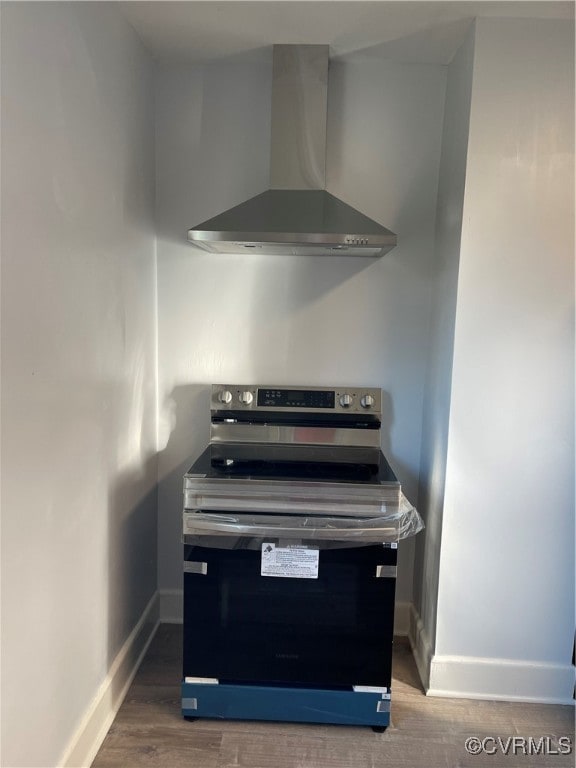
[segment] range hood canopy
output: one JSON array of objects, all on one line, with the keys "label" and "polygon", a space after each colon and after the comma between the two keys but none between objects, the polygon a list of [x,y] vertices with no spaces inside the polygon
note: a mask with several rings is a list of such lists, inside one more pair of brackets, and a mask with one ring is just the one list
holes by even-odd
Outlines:
[{"label": "range hood canopy", "polygon": [[238,253],[246,250],[272,254],[347,255],[382,256],[397,244],[396,234],[324,190],[328,69],[328,45],[275,45],[273,49],[272,137],[271,146],[271,189],[188,230],[188,241],[212,253]]}]

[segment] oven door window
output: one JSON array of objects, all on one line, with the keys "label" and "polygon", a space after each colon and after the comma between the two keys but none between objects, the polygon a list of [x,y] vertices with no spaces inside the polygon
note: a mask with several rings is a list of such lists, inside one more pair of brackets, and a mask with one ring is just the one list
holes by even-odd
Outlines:
[{"label": "oven door window", "polygon": [[184,600],[184,676],[216,677],[222,682],[233,682],[332,687],[348,687],[352,685],[391,685],[390,650],[392,642],[395,580],[390,578],[376,578],[376,565],[395,564],[396,551],[379,546],[351,549],[320,550],[318,579],[270,577],[260,575],[260,551],[226,550],[186,547],[185,559],[206,563],[206,573],[185,573]]}]

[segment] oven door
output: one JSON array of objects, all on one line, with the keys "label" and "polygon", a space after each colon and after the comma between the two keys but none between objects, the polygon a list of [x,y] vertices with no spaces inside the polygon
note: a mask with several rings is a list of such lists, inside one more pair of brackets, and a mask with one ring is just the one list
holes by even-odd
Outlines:
[{"label": "oven door", "polygon": [[396,562],[397,550],[388,544],[362,547],[318,550],[318,578],[261,576],[261,550],[231,550],[185,546],[184,581],[184,677],[215,678],[221,682],[340,688],[360,685],[390,687]]}]

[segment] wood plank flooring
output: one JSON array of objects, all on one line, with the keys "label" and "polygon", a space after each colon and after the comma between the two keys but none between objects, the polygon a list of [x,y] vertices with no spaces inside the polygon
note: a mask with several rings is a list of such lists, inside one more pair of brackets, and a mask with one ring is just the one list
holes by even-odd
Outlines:
[{"label": "wood plank flooring", "polygon": [[[165,624],[160,627],[108,734],[92,765],[96,768],[382,768],[534,768],[566,768],[574,766],[574,707],[453,699],[428,698],[424,695],[408,643],[402,637],[394,644],[392,724],[384,734],[376,734],[369,728],[344,726],[209,720],[185,721],[180,714],[180,690],[182,628],[178,625]],[[502,738],[505,747],[507,737],[550,737],[551,752],[560,752],[559,737],[570,737],[573,754],[523,754],[517,746],[515,755],[511,744],[506,755],[500,747],[495,754],[470,755],[466,752],[465,741],[470,736]]]}]

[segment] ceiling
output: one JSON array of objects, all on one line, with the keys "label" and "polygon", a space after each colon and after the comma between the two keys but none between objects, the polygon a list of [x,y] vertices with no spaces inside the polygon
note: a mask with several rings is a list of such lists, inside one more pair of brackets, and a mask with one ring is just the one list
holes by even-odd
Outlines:
[{"label": "ceiling", "polygon": [[178,2],[157,0],[148,2],[120,2],[123,12],[153,56],[160,61],[206,62],[265,49],[275,43],[329,43],[332,58],[363,50],[367,55],[409,62],[448,64],[461,43],[472,18],[485,16],[574,19],[574,2],[507,1],[425,2],[406,0],[262,0],[247,2],[243,0]]}]

